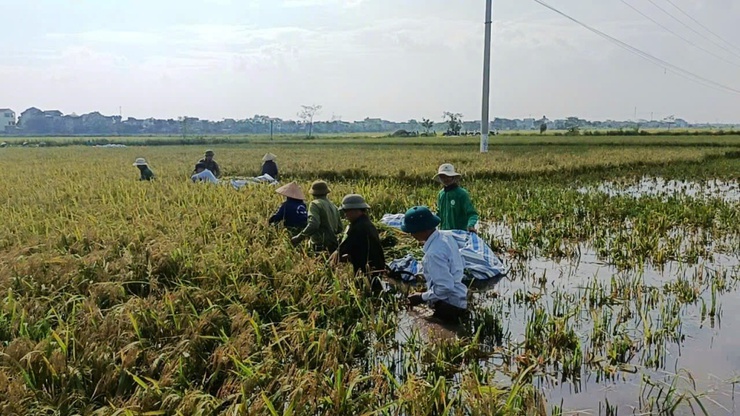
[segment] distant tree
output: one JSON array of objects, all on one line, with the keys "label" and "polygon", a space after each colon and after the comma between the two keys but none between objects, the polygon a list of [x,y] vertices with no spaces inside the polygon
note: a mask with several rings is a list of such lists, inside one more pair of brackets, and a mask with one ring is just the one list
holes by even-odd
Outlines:
[{"label": "distant tree", "polygon": [[433,128],[435,123],[433,121],[429,119],[423,118],[422,121],[421,126],[425,129],[425,133],[428,134],[430,133]]},{"label": "distant tree", "polygon": [[181,134],[184,141],[187,137],[187,122],[188,116],[183,116],[185,117],[178,117],[178,121],[182,122],[181,123]]},{"label": "distant tree", "polygon": [[668,124],[668,130],[670,131],[673,124],[675,124],[675,117],[674,115],[670,115],[670,116],[664,118],[663,121],[663,122]]},{"label": "distant tree", "polygon": [[456,136],[459,135],[462,128],[462,119],[463,115],[460,113],[444,112],[443,117],[448,125],[448,129],[447,134]]},{"label": "distant tree", "polygon": [[307,137],[310,138],[312,137],[313,123],[314,118],[320,111],[322,107],[321,105],[314,105],[316,104],[308,106],[306,105],[302,105],[302,110],[298,113],[298,117],[302,120],[304,124],[308,124],[309,131]]}]

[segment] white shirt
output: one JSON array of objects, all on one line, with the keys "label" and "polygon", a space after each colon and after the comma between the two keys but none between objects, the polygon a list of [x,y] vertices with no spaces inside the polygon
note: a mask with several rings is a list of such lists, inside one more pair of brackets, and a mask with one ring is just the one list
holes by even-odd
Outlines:
[{"label": "white shirt", "polygon": [[200,181],[212,183],[217,184],[219,183],[219,181],[211,171],[207,169],[206,169],[201,172],[193,175],[192,174],[191,179],[195,182]]},{"label": "white shirt", "polygon": [[429,238],[424,245],[423,250],[425,254],[422,260],[423,271],[427,284],[428,291],[422,294],[422,299],[427,302],[443,301],[451,305],[461,308],[467,309],[467,286],[462,283],[464,264],[454,237],[449,232],[436,230]]}]

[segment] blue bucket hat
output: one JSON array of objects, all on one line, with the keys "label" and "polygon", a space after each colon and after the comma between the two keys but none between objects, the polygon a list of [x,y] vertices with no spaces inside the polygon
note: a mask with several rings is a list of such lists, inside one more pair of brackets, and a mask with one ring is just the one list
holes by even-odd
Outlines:
[{"label": "blue bucket hat", "polygon": [[401,230],[407,233],[412,234],[423,231],[435,229],[441,222],[440,218],[433,214],[427,206],[418,206],[410,209],[405,213],[403,222],[401,226]]}]

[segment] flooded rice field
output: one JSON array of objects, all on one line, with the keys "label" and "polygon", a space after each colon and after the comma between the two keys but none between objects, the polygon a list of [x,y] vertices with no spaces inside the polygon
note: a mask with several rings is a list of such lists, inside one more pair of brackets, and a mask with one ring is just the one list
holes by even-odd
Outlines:
[{"label": "flooded rice field", "polygon": [[[536,388],[539,405],[550,414],[592,415],[637,414],[734,414],[738,411],[736,386],[740,381],[740,276],[739,240],[737,236],[727,238],[720,244],[703,239],[686,230],[673,229],[669,234],[687,242],[676,247],[681,252],[697,250],[696,244],[704,245],[701,256],[678,256],[678,260],[634,262],[614,262],[606,251],[600,255],[594,242],[577,242],[565,251],[569,256],[555,258],[538,255],[518,256],[514,253],[502,254],[510,270],[504,278],[472,287],[474,308],[479,312],[473,319],[485,321],[484,330],[472,335],[469,328],[444,326],[430,318],[428,310],[401,312],[396,337],[403,351],[406,342],[416,343],[421,338],[431,342],[475,335],[491,348],[479,364],[500,384],[509,385],[523,374],[523,368],[533,368],[526,376]],[[505,247],[514,246],[519,232],[533,228],[533,224],[516,224],[488,223],[487,238]]]},{"label": "flooded rice field", "polygon": [[[454,163],[481,217],[480,235],[505,262],[506,276],[470,287],[469,315],[459,327],[439,324],[424,305],[410,310],[405,293],[422,288],[392,281],[386,294],[373,293],[366,279],[356,279],[350,266],[336,267],[306,246],[293,247],[288,230],[270,225],[267,220],[284,200],[271,185],[234,188],[191,183],[192,162],[203,153],[192,146],[131,146],[107,153],[88,147],[4,149],[7,179],[0,183],[0,219],[0,410],[1,415],[235,415],[239,414],[356,415],[729,415],[738,413],[736,386],[740,379],[740,213],[738,207],[739,138],[664,139],[654,142],[642,137],[613,146],[592,146],[595,138],[569,138],[567,143],[531,143],[529,137],[482,155],[463,146],[354,144],[284,142],[214,146],[220,163],[229,175],[251,176],[266,152],[279,154],[283,181],[295,181],[305,192],[316,178],[329,180],[335,204],[348,193],[362,193],[380,230],[387,261],[421,253],[421,246],[407,235],[380,225],[379,218],[419,205],[435,206],[440,186],[431,179],[440,163]],[[153,164],[157,180],[143,183],[130,163],[142,156]]]},{"label": "flooded rice field", "polygon": [[639,198],[644,196],[670,198],[686,198],[719,199],[729,203],[740,203],[740,183],[736,180],[721,180],[717,179],[702,181],[680,180],[669,180],[659,177],[644,176],[638,179],[626,179],[605,182],[596,186],[584,187],[579,188],[579,192],[586,193],[597,191],[610,196],[628,196]]}]

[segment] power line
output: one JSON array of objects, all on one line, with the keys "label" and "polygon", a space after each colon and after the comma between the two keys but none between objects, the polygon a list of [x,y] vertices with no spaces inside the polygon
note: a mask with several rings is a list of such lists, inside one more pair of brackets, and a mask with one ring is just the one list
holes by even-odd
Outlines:
[{"label": "power line", "polygon": [[532,0],[537,3],[572,21],[603,38],[632,53],[637,55],[666,70],[700,84],[717,89],[740,94],[740,90],[728,86],[693,73],[654,56],[611,36],[580,21],[570,16],[541,0]]},{"label": "power line", "polygon": [[682,9],[671,0],[666,0],[668,3],[684,15],[686,16],[705,30],[720,40],[734,49],[740,51],[740,48],[739,48],[722,37],[700,22],[688,13]]},{"label": "power line", "polygon": [[664,8],[659,5],[653,0],[646,0],[654,6],[673,19],[682,25],[719,48],[731,54],[736,57],[740,58],[740,54],[734,51],[719,43],[702,33],[696,30],[696,29],[679,19]]},{"label": "power line", "polygon": [[620,1],[645,18],[656,24],[658,26],[689,44],[725,62],[740,68],[740,64],[738,64],[697,44],[691,40],[686,38],[654,19],[637,8],[631,4],[624,0],[620,0]]}]

